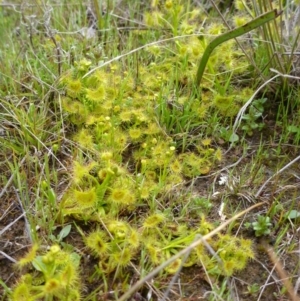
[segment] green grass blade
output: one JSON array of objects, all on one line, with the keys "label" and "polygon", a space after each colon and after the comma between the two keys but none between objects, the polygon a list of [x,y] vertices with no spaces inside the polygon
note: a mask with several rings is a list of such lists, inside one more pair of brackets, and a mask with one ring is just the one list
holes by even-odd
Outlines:
[{"label": "green grass blade", "polygon": [[276,9],[266,13],[258,17],[242,26],[241,26],[223,34],[214,39],[207,47],[204,52],[197,71],[196,81],[196,85],[199,86],[205,69],[206,65],[211,54],[216,47],[221,44],[229,40],[240,36],[245,34],[262,25],[278,17],[281,12],[278,12]]}]

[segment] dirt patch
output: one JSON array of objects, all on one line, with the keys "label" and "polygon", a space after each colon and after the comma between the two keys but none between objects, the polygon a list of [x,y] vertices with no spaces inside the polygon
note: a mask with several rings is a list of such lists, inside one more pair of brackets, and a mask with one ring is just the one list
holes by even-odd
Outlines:
[{"label": "dirt patch", "polygon": [[[16,261],[24,255],[27,251],[31,244],[28,235],[25,224],[24,217],[20,217],[23,213],[22,209],[18,202],[15,198],[13,193],[8,193],[7,197],[4,197],[0,203],[0,234],[1,232],[0,241],[0,263],[1,279],[8,287],[12,287],[16,282],[19,276],[18,270],[16,268],[14,261]],[[0,295],[3,295],[3,288],[4,287],[0,286]],[[16,220],[19,218],[17,222]]]}]

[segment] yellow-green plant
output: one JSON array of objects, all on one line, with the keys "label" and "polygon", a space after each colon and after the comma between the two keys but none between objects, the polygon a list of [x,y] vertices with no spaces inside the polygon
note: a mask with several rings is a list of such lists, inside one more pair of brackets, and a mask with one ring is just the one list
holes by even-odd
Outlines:
[{"label": "yellow-green plant", "polygon": [[[200,221],[198,230],[193,229],[189,229],[185,223],[175,224],[171,222],[165,214],[158,212],[146,217],[139,232],[123,220],[107,220],[105,230],[98,229],[88,234],[85,239],[86,244],[95,256],[99,258],[99,262],[100,272],[104,274],[110,274],[122,268],[124,274],[118,276],[126,278],[129,272],[125,270],[126,266],[130,265],[131,261],[135,261],[142,256],[142,253],[146,254],[143,265],[157,266],[164,262],[179,251],[193,242],[198,234],[205,235],[215,228],[203,218]],[[204,265],[209,274],[219,274],[230,276],[236,271],[243,269],[246,265],[249,259],[254,257],[251,240],[240,238],[227,234],[219,234],[216,239],[208,241],[217,256],[212,255],[203,244],[191,252],[189,257],[182,265],[186,267],[198,264]],[[175,274],[181,265],[181,259],[165,269],[165,274]]]},{"label": "yellow-green plant", "polygon": [[124,268],[130,264],[131,260],[133,260],[138,250],[139,250],[140,240],[138,231],[132,227],[127,222],[112,219],[106,222],[106,231],[98,229],[93,232],[89,233],[85,239],[85,243],[95,256],[99,258],[99,265],[101,273],[109,274],[120,268]]},{"label": "yellow-green plant", "polygon": [[23,268],[30,265],[34,268],[34,272],[28,273],[22,276],[12,291],[11,296],[11,301],[31,300],[29,301],[40,300],[53,300],[57,298],[60,300],[80,300],[81,293],[80,290],[80,284],[79,265],[80,257],[77,253],[64,251],[57,245],[53,245],[44,255],[37,255],[38,248],[35,244],[27,255],[18,262],[18,267]]},{"label": "yellow-green plant", "polygon": [[147,25],[151,27],[155,27],[167,29],[171,30],[172,34],[176,36],[180,34],[189,34],[193,32],[197,26],[197,19],[201,16],[201,11],[195,8],[190,11],[191,5],[191,0],[185,2],[181,0],[169,0],[165,1],[153,1],[151,5],[151,12],[144,13],[144,20]]},{"label": "yellow-green plant", "polygon": [[[122,81],[123,91],[120,99],[116,87],[121,84],[120,78],[116,72],[117,68],[110,70],[97,72],[90,77],[80,80],[81,68],[88,66],[88,62],[79,62],[73,73],[63,77],[62,82],[65,86],[68,99],[67,103],[62,103],[71,118],[80,128],[74,139],[79,145],[93,153],[93,161],[79,163],[75,162],[73,175],[75,187],[63,198],[62,207],[69,208],[69,213],[65,212],[66,215],[80,211],[80,196],[94,188],[94,197],[90,199],[89,205],[81,203],[83,207],[99,207],[100,203],[105,204],[107,211],[111,211],[113,204],[135,205],[135,199],[142,191],[143,199],[147,194],[146,187],[153,191],[155,186],[159,185],[161,190],[170,178],[177,183],[182,182],[181,176],[193,176],[207,173],[217,157],[216,154],[221,150],[199,148],[196,163],[191,157],[188,164],[188,158],[194,154],[180,155],[176,154],[176,142],[169,136],[155,123],[156,109],[155,101],[149,99],[146,109],[142,109],[139,99],[144,97],[144,90],[138,91],[133,95],[131,84],[133,80],[131,74],[126,74],[126,78]],[[129,172],[123,154],[128,145],[133,148],[133,162],[137,178]],[[68,88],[76,76],[76,87],[80,85],[80,92],[76,94]],[[82,109],[76,112],[72,109],[71,101],[80,104]],[[149,171],[156,175],[149,181]],[[191,172],[188,167],[195,165],[195,170]],[[91,87],[96,94],[91,98]],[[104,92],[115,90],[113,94]],[[180,121],[183,127],[184,121]],[[101,87],[101,94],[98,88]],[[79,119],[82,123],[78,124]]]},{"label": "yellow-green plant", "polygon": [[[61,83],[66,95],[62,100],[62,106],[69,119],[78,129],[73,138],[79,148],[84,151],[84,155],[78,154],[73,163],[72,183],[60,202],[60,221],[71,217],[88,222],[96,222],[95,230],[83,237],[89,250],[99,259],[98,272],[102,275],[115,274],[114,278],[127,279],[130,274],[129,266],[141,259],[141,266],[150,268],[158,265],[192,242],[198,234],[204,235],[214,227],[203,219],[198,226],[189,228],[182,220],[178,221],[171,209],[166,209],[165,213],[158,212],[158,205],[172,207],[172,203],[181,202],[172,194],[172,190],[180,189],[186,179],[209,173],[214,164],[222,160],[222,150],[214,146],[213,139],[206,135],[187,143],[187,136],[205,123],[205,116],[209,115],[211,110],[219,110],[226,117],[230,117],[225,109],[222,111],[223,102],[219,100],[229,91],[232,99],[231,105],[238,107],[244,103],[247,96],[244,88],[236,89],[243,92],[240,97],[232,95],[237,93],[229,84],[233,73],[219,74],[225,67],[236,69],[237,61],[241,62],[240,53],[231,41],[220,46],[224,55],[213,55],[209,58],[208,67],[211,73],[203,81],[204,92],[200,95],[193,85],[193,79],[196,71],[199,55],[203,54],[211,38],[203,36],[199,39],[192,35],[169,45],[150,47],[145,51],[150,57],[151,63],[139,66],[139,73],[124,71],[121,64],[115,62],[107,67],[100,68],[87,76],[91,63],[86,60],[76,62],[74,68],[62,77]],[[171,31],[170,36],[196,31],[199,24],[196,17],[190,21],[183,11],[183,1],[170,1],[163,4],[153,3],[154,21],[161,27],[167,26]],[[218,239],[210,242],[216,253],[223,251],[233,256],[223,257],[224,265],[218,264],[215,258],[205,249],[194,250],[183,266],[204,264],[209,272],[230,275],[241,267],[231,258],[241,256],[226,243],[222,235]],[[165,274],[174,274],[181,265],[181,259],[165,270]],[[220,34],[225,29],[219,24],[210,27],[211,34]],[[244,253],[243,267],[252,254],[250,245]],[[144,211],[140,216],[135,215],[142,207]],[[248,66],[243,58],[243,71]],[[237,246],[240,242],[236,240],[232,245]],[[213,80],[218,77],[218,87]],[[198,16],[199,12],[195,10],[194,15]],[[145,14],[145,20],[151,21]]]}]

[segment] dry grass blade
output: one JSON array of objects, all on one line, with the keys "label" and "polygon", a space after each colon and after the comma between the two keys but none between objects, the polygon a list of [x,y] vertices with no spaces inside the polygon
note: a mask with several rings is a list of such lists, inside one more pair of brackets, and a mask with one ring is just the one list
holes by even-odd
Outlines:
[{"label": "dry grass blade", "polygon": [[294,291],[288,276],[283,267],[279,259],[275,253],[273,248],[269,246],[267,248],[267,252],[271,260],[275,266],[275,268],[283,284],[287,291],[287,295],[288,295],[291,301],[300,301],[300,299],[299,297]]},{"label": "dry grass blade", "polygon": [[26,215],[26,212],[23,212],[21,215],[9,224],[0,231],[0,236],[2,236],[8,229],[9,231],[9,227],[10,229],[15,223]]},{"label": "dry grass blade", "polygon": [[14,263],[17,263],[17,260],[16,260],[7,254],[0,250],[0,254],[6,258],[10,261]]}]

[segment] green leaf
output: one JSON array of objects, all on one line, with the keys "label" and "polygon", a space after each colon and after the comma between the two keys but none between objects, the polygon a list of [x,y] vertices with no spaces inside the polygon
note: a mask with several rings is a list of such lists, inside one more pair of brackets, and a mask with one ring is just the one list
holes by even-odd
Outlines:
[{"label": "green leaf", "polygon": [[48,198],[51,203],[54,203],[56,200],[56,195],[53,189],[51,187],[48,192]]},{"label": "green leaf", "polygon": [[299,216],[300,218],[300,212],[296,210],[292,210],[287,214],[287,218],[294,219],[298,218]]},{"label": "green leaf", "polygon": [[296,133],[300,132],[300,128],[294,125],[289,125],[291,126],[288,126],[287,130],[292,133]]},{"label": "green leaf", "polygon": [[70,254],[70,259],[72,263],[73,263],[76,268],[78,268],[80,263],[81,256],[78,254],[74,252]]},{"label": "green leaf", "polygon": [[63,238],[67,237],[71,230],[71,225],[68,225],[64,227],[60,232],[57,238],[59,242],[62,241]]},{"label": "green leaf", "polygon": [[252,119],[250,115],[248,114],[246,114],[242,116],[242,120],[251,120]]},{"label": "green leaf", "polygon": [[57,240],[55,236],[56,235],[51,234],[50,233],[49,237],[52,241],[56,241]]},{"label": "green leaf", "polygon": [[233,133],[233,135],[232,133],[229,139],[229,142],[233,143],[239,141],[239,136],[237,134]]},{"label": "green leaf", "polygon": [[258,128],[258,124],[253,122],[253,123],[250,124],[251,129],[257,129]]},{"label": "green leaf", "polygon": [[47,271],[47,267],[43,261],[43,257],[41,256],[37,256],[32,262],[32,264],[36,270],[44,273]]}]

